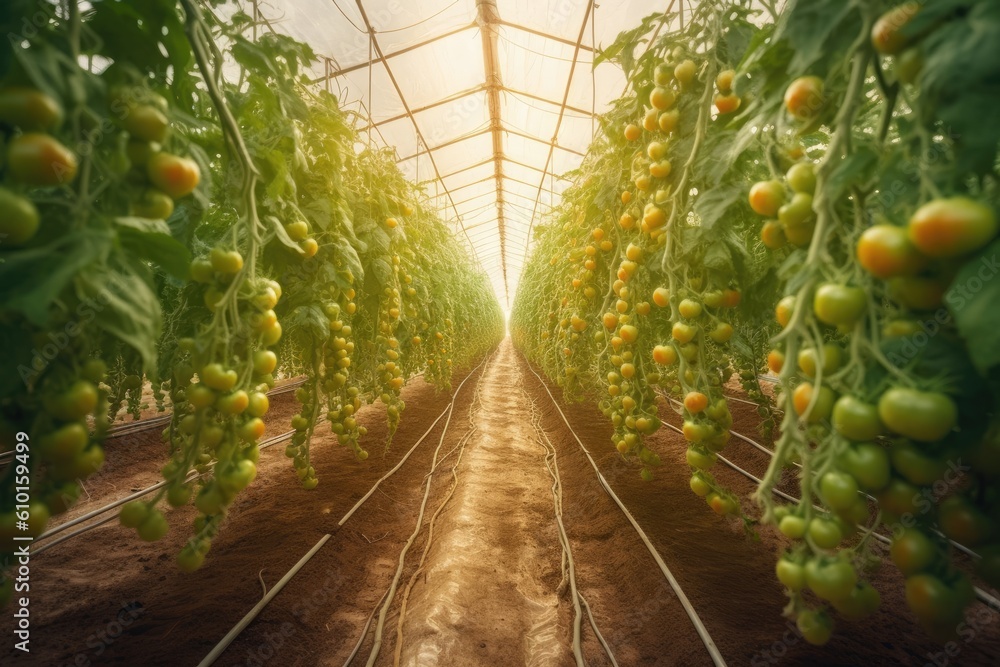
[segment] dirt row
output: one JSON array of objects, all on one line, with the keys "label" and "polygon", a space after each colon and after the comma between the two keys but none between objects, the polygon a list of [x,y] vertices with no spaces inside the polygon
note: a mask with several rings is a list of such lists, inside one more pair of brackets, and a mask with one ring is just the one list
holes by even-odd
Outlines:
[{"label": "dirt row", "polygon": [[[769,527],[748,533],[740,522],[718,518],[688,489],[683,437],[663,428],[651,439],[664,464],[648,484],[610,446],[611,425],[592,402],[566,404],[558,388],[541,382],[507,340],[489,362],[471,373],[456,399],[446,434],[443,418],[408,460],[339,531],[335,523],[420,437],[451,400],[418,379],[403,389],[407,412],[385,456],[375,444],[385,440],[384,408],[368,405],[360,411],[372,457],[360,464],[322,428],[314,446],[314,464],[322,484],[314,491],[302,491],[279,445],[263,453],[258,480],[236,501],[203,569],[192,575],[181,574],[171,561],[187,537],[193,509],[173,510],[169,537],[148,545],[114,522],[38,556],[32,563],[32,653],[0,652],[4,664],[71,665],[196,665],[263,594],[327,532],[333,537],[225,652],[217,665],[343,665],[395,576],[401,552],[416,526],[435,452],[440,464],[430,481],[421,530],[409,548],[398,589],[411,582],[405,619],[399,623],[400,594],[388,604],[378,665],[393,664],[400,629],[399,665],[571,665],[572,603],[565,583],[544,454],[529,420],[532,402],[542,413],[542,427],[555,447],[563,488],[564,521],[576,567],[577,584],[620,665],[705,665],[711,662],[688,617],[641,541],[600,485],[572,432],[576,433],[672,571],[730,665],[816,664],[1000,665],[1000,616],[974,607],[969,628],[947,654],[920,632],[902,597],[902,580],[890,564],[870,578],[883,597],[882,610],[861,624],[840,623],[833,641],[821,650],[805,644],[780,612],[786,600],[772,570],[784,540]],[[72,510],[78,514],[156,481],[165,456],[158,433],[131,435],[109,445],[108,467],[87,483],[92,500]],[[759,476],[767,466],[766,455],[735,439],[724,454]],[[267,436],[286,431],[296,407],[291,393],[273,400]],[[716,475],[752,509],[753,482],[720,465]],[[759,421],[754,407],[733,402],[734,430],[755,438]],[[610,664],[583,618],[583,652],[590,666]],[[374,643],[370,632],[353,665],[364,664]],[[439,509],[432,542],[426,544],[426,522]],[[549,387],[573,428],[571,433],[544,387]],[[795,476],[789,472],[781,488],[795,492]],[[0,632],[12,637],[12,623],[4,617]]]}]

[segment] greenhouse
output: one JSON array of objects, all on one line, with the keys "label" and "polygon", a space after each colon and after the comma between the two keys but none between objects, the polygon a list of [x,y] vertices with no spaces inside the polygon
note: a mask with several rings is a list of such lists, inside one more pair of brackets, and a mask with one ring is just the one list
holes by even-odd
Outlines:
[{"label": "greenhouse", "polygon": [[974,0],[4,0],[0,16],[0,286],[0,660],[4,665],[281,666],[1000,665],[1000,221],[1000,128],[989,111],[1000,102],[1000,2]]}]

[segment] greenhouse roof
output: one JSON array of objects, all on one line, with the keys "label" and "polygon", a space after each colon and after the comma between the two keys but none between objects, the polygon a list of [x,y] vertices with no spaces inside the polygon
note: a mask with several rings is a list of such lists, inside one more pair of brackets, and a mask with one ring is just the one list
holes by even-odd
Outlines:
[{"label": "greenhouse roof", "polygon": [[529,249],[532,228],[570,183],[562,175],[578,166],[598,126],[595,118],[625,89],[625,75],[617,64],[604,62],[593,68],[595,52],[653,12],[667,10],[675,0],[513,0],[276,0],[253,3],[257,16],[275,30],[307,42],[321,57],[313,80],[339,96],[345,106],[366,119],[362,134],[375,146],[394,147],[401,170],[415,183],[424,184],[440,214],[469,245],[478,263],[490,277],[501,304],[509,305]]}]

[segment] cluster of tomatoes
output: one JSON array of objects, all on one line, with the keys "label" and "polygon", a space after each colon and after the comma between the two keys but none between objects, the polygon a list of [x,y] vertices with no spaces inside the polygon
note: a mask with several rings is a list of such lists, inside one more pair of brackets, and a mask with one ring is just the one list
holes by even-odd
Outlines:
[{"label": "cluster of tomatoes", "polygon": [[[932,638],[949,639],[963,620],[963,609],[974,599],[971,580],[950,563],[948,540],[981,552],[978,571],[992,586],[1000,581],[1000,545],[994,524],[1000,508],[990,487],[997,478],[995,434],[989,433],[981,442],[960,446],[952,436],[962,429],[960,408],[950,383],[913,362],[901,368],[882,358],[889,378],[875,386],[847,381],[865,348],[851,338],[869,336],[862,322],[881,324],[882,341],[925,334],[921,320],[945,315],[945,293],[967,259],[992,241],[1000,230],[994,209],[967,196],[935,197],[915,209],[903,225],[880,216],[852,241],[856,264],[876,280],[874,295],[856,280],[841,278],[818,283],[810,292],[786,297],[778,303],[775,316],[781,328],[802,327],[811,321],[823,328],[822,343],[809,343],[788,360],[781,348],[770,351],[767,364],[772,371],[794,376],[789,404],[804,425],[807,438],[819,447],[811,455],[815,476],[808,480],[827,509],[819,512],[807,503],[774,512],[781,532],[797,543],[777,564],[777,576],[795,598],[806,588],[850,621],[866,617],[879,607],[879,593],[860,579],[848,551],[835,551],[869,521],[868,494],[877,501],[882,522],[894,532],[889,557],[906,578],[906,603]],[[786,202],[785,184],[777,180],[756,183],[749,192],[750,207],[759,214],[778,218],[765,223],[760,235],[766,247],[776,249],[788,242],[802,248],[813,242],[815,174],[811,162],[798,162],[785,175],[793,196]],[[885,14],[873,27],[872,44],[880,54],[897,56],[896,70],[901,81],[911,81],[919,70],[919,55],[902,29],[920,9],[920,3],[907,2]],[[824,112],[823,81],[808,75],[794,80],[785,92],[786,111],[805,125],[818,121]],[[798,609],[798,625],[808,640],[821,645],[831,637],[833,621],[825,609]],[[974,462],[971,477],[955,467],[963,460]],[[893,305],[885,310],[881,296]]]},{"label": "cluster of tomatoes", "polygon": [[[52,516],[67,510],[81,493],[78,482],[86,479],[103,465],[104,453],[99,441],[110,425],[105,363],[89,355],[88,342],[82,336],[62,334],[67,343],[41,368],[35,366],[30,375],[24,375],[25,391],[18,399],[4,405],[0,411],[0,439],[6,451],[13,451],[22,431],[31,437],[29,453],[18,452],[11,464],[13,475],[8,475],[5,482],[33,488],[27,511],[15,511],[13,487],[0,501],[0,558],[14,551],[14,536],[40,536]],[[67,186],[74,182],[78,168],[77,157],[52,134],[61,127],[64,114],[60,102],[32,87],[8,85],[0,88],[0,135],[5,156],[0,169],[0,252],[17,252],[35,239],[41,223],[41,215],[30,195],[34,189]],[[40,351],[54,343],[43,331],[34,335],[33,346]],[[26,521],[27,530],[18,529],[18,521]],[[60,324],[78,326],[62,317]],[[94,434],[88,421],[93,418]]]},{"label": "cluster of tomatoes", "polygon": [[[807,247],[811,242],[816,221],[813,209],[813,200],[816,184],[815,167],[811,161],[801,161],[792,165],[785,175],[785,181],[774,179],[754,184],[750,191],[749,200],[751,208],[758,214],[769,218],[762,226],[760,234],[763,244],[768,248],[774,250],[781,248],[789,243],[796,247]],[[790,197],[787,188],[791,190]]]},{"label": "cluster of tomatoes", "polygon": [[161,96],[143,87],[121,87],[112,89],[110,106],[111,112],[119,115],[122,127],[128,135],[126,151],[131,170],[128,175],[137,192],[131,203],[131,215],[149,219],[168,219],[174,211],[174,200],[190,195],[200,183],[200,168],[193,160],[164,151],[163,147],[170,134],[167,101]]},{"label": "cluster of tomatoes", "polygon": [[[357,292],[352,288],[338,291],[341,302],[332,301],[324,307],[330,322],[330,336],[323,349],[323,363],[319,370],[320,385],[327,397],[327,417],[332,431],[337,437],[339,443],[352,449],[359,460],[365,460],[369,454],[359,444],[359,439],[368,430],[357,423],[355,415],[361,406],[360,389],[350,381],[351,357],[355,350],[351,319],[357,311],[357,305],[354,300]],[[310,427],[310,421],[300,416],[300,421],[292,424],[297,431],[291,443],[286,449],[286,454],[295,459],[296,470],[300,472],[305,464],[308,475],[308,460],[302,458],[303,448],[309,443],[305,433]],[[319,400],[314,396],[309,395],[308,400]]]},{"label": "cluster of tomatoes", "polygon": [[3,162],[3,183],[0,187],[0,248],[22,246],[34,238],[40,226],[40,214],[34,203],[24,193],[27,188],[65,186],[74,182],[79,166],[75,154],[50,134],[62,124],[64,114],[61,105],[50,96],[34,88],[19,86],[5,86],[0,89],[0,129],[4,130],[6,158]]}]

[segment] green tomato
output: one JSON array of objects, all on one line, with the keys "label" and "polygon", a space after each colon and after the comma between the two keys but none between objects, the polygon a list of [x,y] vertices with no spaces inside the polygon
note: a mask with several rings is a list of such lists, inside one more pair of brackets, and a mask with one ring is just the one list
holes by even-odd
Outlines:
[{"label": "green tomato", "polygon": [[883,427],[880,420],[877,407],[850,395],[844,395],[838,399],[833,409],[832,418],[833,427],[841,435],[848,439],[856,442],[873,440],[883,432]]},{"label": "green tomato", "polygon": [[832,549],[838,546],[843,539],[843,533],[840,527],[836,521],[820,518],[816,518],[809,522],[808,533],[815,544],[821,548]]},{"label": "green tomato", "polygon": [[858,287],[831,283],[823,283],[816,291],[813,304],[814,312],[819,320],[829,325],[841,327],[852,327],[864,314],[867,307],[867,300],[864,290]]},{"label": "green tomato", "polygon": [[902,387],[894,387],[883,393],[878,404],[878,414],[883,424],[891,431],[921,442],[933,442],[943,439],[956,426],[958,417],[957,407],[953,400],[945,394],[937,392],[928,392]]},{"label": "green tomato", "polygon": [[938,560],[941,554],[940,550],[931,538],[924,532],[916,528],[906,528],[893,539],[890,549],[890,558],[906,578],[911,576],[929,570]]},{"label": "green tomato", "polygon": [[813,195],[816,185],[816,178],[814,165],[810,162],[798,162],[790,167],[786,174],[786,179],[793,192]]},{"label": "green tomato", "polygon": [[39,213],[32,201],[13,192],[6,188],[0,187],[0,249],[4,246],[17,246],[25,244],[35,236],[40,224],[40,218]]},{"label": "green tomato", "polygon": [[857,582],[857,576],[852,564],[842,560],[826,560],[816,558],[808,562],[805,568],[806,584],[821,599],[830,601],[846,599],[851,593]]},{"label": "green tomato", "polygon": [[152,542],[157,541],[167,534],[169,527],[168,523],[162,512],[151,508],[147,516],[137,528],[138,533],[140,538],[145,541]]},{"label": "green tomato", "polygon": [[890,457],[894,469],[908,481],[917,486],[929,486],[938,480],[942,480],[948,469],[947,462],[925,454],[911,442],[904,440],[896,440],[890,449]]},{"label": "green tomato", "polygon": [[957,495],[948,498],[940,503],[938,514],[938,520],[941,531],[949,538],[967,547],[976,547],[988,541],[994,533],[994,525],[992,520],[969,500],[963,496]]},{"label": "green tomato", "polygon": [[828,643],[833,633],[833,621],[825,611],[806,610],[799,613],[796,622],[796,626],[799,631],[807,642],[813,645],[820,646],[824,645]]},{"label": "green tomato", "polygon": [[889,482],[891,478],[889,455],[883,447],[873,443],[856,443],[846,450],[838,461],[839,467],[852,475],[861,489],[869,493],[876,492],[884,488]]},{"label": "green tomato", "polygon": [[850,475],[843,472],[831,471],[824,474],[820,481],[820,488],[823,499],[827,506],[836,511],[846,511],[854,506],[858,498],[858,486],[856,480]]},{"label": "green tomato", "polygon": [[848,620],[853,621],[863,620],[876,612],[881,603],[880,593],[867,582],[859,582],[847,597],[833,601],[832,604],[839,614]]},{"label": "green tomato", "polygon": [[782,517],[779,523],[779,530],[782,534],[791,539],[801,539],[805,534],[807,526],[804,518],[796,515],[789,515]]},{"label": "green tomato", "polygon": [[[842,360],[842,348],[834,343],[827,343],[821,347],[818,354],[815,348],[807,348],[800,351],[797,358],[799,368],[804,376],[811,379],[817,375],[817,368],[821,366],[824,377],[828,377],[840,368]],[[821,357],[821,363],[817,363],[817,356]]]},{"label": "green tomato", "polygon": [[795,592],[801,591],[806,586],[805,571],[801,565],[786,558],[782,558],[777,562],[776,569],[776,574],[779,581],[789,590]]}]

